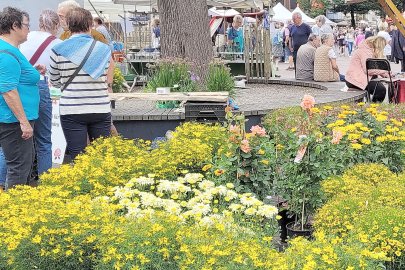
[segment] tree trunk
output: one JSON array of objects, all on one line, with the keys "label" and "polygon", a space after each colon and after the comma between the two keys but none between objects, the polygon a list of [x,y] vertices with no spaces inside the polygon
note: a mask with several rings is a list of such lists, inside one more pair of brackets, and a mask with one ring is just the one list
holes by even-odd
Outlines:
[{"label": "tree trunk", "polygon": [[351,22],[351,26],[355,29],[356,28],[355,21],[355,14],[354,10],[353,5],[350,5]]},{"label": "tree trunk", "polygon": [[182,0],[159,0],[158,3],[161,32],[161,55],[163,58],[172,57],[180,58],[184,57],[184,52],[182,40],[184,40],[183,33],[183,29],[181,26],[181,16],[180,9]]},{"label": "tree trunk", "polygon": [[193,62],[193,70],[200,78],[204,78],[208,69],[208,64],[212,61],[213,53],[209,28],[208,10],[206,0],[158,0],[158,5],[161,24],[161,54],[163,58],[171,57],[184,58]]}]

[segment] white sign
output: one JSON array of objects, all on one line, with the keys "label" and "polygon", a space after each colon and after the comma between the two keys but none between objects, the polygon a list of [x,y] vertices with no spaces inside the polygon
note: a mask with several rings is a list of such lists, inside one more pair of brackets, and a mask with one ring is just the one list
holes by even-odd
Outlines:
[{"label": "white sign", "polygon": [[52,162],[58,164],[62,164],[63,162],[65,152],[66,148],[66,142],[61,125],[60,118],[59,107],[59,103],[60,103],[59,99],[53,99],[52,102],[52,133],[51,137],[52,145]]}]

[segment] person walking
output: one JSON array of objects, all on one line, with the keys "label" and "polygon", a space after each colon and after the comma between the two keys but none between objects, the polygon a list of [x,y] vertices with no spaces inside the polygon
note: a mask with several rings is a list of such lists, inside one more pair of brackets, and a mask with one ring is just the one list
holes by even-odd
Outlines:
[{"label": "person walking", "polygon": [[347,43],[348,53],[349,57],[351,57],[353,51],[354,41],[354,29],[351,27],[348,31],[346,35],[346,39]]},{"label": "person walking", "polygon": [[291,29],[290,36],[291,40],[290,45],[290,49],[293,53],[293,57],[294,65],[295,67],[296,63],[297,53],[299,49],[303,44],[307,43],[309,35],[312,33],[311,27],[305,23],[303,22],[301,13],[295,11],[292,15],[292,19],[294,24]]},{"label": "person walking", "polygon": [[38,117],[39,99],[39,90],[37,84],[40,78],[40,72],[45,73],[45,67],[40,65],[34,68],[19,50],[18,47],[27,40],[28,33],[30,28],[29,17],[27,13],[12,7],[6,7],[0,13],[0,121],[0,141],[7,165],[7,173],[5,185],[6,190],[18,185],[29,184],[31,171],[34,160],[33,130],[34,122]]},{"label": "person walking", "polygon": [[72,160],[84,150],[87,145],[87,133],[91,142],[100,137],[110,137],[111,115],[110,100],[108,95],[108,91],[112,86],[114,66],[113,65],[109,46],[101,42],[94,40],[91,35],[91,30],[93,18],[90,12],[82,8],[76,8],[69,11],[66,16],[67,24],[72,35],[69,39],[64,41],[53,48],[50,57],[51,61],[50,68],[50,82],[56,87],[60,87],[62,91],[62,95],[60,101],[60,116],[62,128],[67,142],[67,150]]}]

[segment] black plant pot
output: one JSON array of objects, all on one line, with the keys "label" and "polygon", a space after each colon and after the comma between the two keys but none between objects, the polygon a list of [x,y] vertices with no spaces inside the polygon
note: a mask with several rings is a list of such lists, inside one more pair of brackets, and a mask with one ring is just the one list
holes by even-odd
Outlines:
[{"label": "black plant pot", "polygon": [[309,226],[304,226],[304,230],[301,229],[301,225],[294,222],[291,222],[286,225],[287,231],[287,236],[289,239],[300,236],[307,238],[312,238],[313,228]]},{"label": "black plant pot", "polygon": [[287,210],[283,210],[278,213],[281,217],[281,219],[277,221],[280,229],[280,238],[281,242],[286,243],[287,237],[287,230],[286,226],[291,222],[295,221],[295,215],[290,216],[288,211]]}]

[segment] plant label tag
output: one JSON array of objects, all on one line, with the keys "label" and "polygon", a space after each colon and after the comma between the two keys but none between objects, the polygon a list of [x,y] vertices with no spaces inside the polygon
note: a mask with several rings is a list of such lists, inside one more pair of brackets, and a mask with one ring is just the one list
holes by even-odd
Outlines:
[{"label": "plant label tag", "polygon": [[297,154],[294,160],[294,163],[300,163],[302,160],[306,152],[307,148],[307,142],[303,142],[306,137],[306,135],[300,135],[299,138],[299,142],[301,142],[301,144],[297,152]]}]

